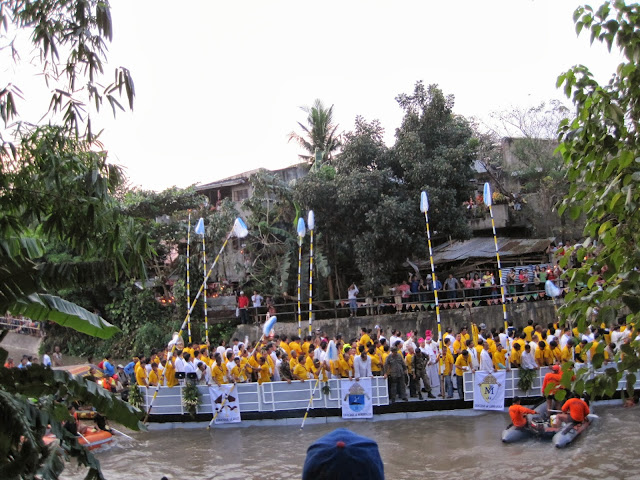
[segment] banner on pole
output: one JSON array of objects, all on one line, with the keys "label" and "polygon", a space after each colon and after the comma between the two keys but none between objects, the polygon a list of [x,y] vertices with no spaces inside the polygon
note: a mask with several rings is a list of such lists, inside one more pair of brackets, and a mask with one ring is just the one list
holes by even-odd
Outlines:
[{"label": "banner on pole", "polygon": [[373,418],[372,386],[370,378],[362,378],[358,381],[346,379],[341,379],[342,405],[342,418]]},{"label": "banner on pole", "polygon": [[485,372],[477,371],[474,376],[474,382],[473,409],[478,410],[493,410],[504,411],[504,404],[506,377],[506,371],[490,372]]},{"label": "banner on pole", "polygon": [[215,424],[237,423],[241,421],[240,410],[237,392],[237,390],[233,389],[234,384],[224,384],[220,386],[215,385],[209,387],[209,391],[213,415],[216,415]]}]

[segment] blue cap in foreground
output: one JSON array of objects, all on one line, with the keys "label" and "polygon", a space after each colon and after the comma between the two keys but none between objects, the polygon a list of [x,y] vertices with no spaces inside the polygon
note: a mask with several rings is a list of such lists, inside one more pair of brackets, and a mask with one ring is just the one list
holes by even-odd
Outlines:
[{"label": "blue cap in foreground", "polygon": [[302,476],[302,480],[384,480],[384,467],[376,442],[368,438],[360,436],[344,428],[340,428],[318,439],[308,448]]}]

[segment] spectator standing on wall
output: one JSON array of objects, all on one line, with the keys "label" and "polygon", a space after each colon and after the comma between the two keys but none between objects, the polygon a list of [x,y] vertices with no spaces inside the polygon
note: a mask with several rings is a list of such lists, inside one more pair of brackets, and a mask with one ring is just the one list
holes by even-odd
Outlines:
[{"label": "spectator standing on wall", "polygon": [[348,289],[348,296],[350,312],[350,317],[355,317],[357,314],[357,295],[359,294],[359,290],[355,284],[356,283],[352,283]]}]

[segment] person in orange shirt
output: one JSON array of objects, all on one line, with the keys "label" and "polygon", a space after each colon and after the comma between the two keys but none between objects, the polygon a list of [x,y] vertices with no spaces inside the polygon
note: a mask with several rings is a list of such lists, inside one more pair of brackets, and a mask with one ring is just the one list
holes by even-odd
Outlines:
[{"label": "person in orange shirt", "polygon": [[[543,380],[542,389],[543,396],[546,396],[547,410],[549,413],[554,407],[555,399],[555,395],[558,390],[563,389],[561,385],[562,375],[559,365],[553,365],[551,369],[552,371],[546,374]],[[547,386],[549,386],[549,390],[547,390]]]},{"label": "person in orange shirt", "polygon": [[530,414],[537,414],[534,410],[521,406],[521,398],[517,396],[513,398],[512,404],[509,409],[509,414],[511,418],[513,425],[517,428],[522,428],[527,425],[527,420],[525,415]]},{"label": "person in orange shirt", "polygon": [[582,423],[590,412],[588,404],[582,398],[573,397],[566,401],[562,408],[563,413],[557,415],[557,421],[568,423],[570,420],[574,423]]}]

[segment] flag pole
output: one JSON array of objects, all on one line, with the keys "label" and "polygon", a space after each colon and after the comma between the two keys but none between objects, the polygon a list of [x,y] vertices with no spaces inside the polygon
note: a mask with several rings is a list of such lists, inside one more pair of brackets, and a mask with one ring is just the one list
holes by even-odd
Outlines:
[{"label": "flag pole", "polygon": [[302,248],[303,240],[306,234],[306,230],[305,223],[303,218],[298,218],[297,229],[299,249],[298,276],[297,289],[297,297],[298,319],[298,336],[301,337],[301,272],[302,252]]},{"label": "flag pole", "polygon": [[[190,300],[190,240],[191,218],[191,210],[189,210],[188,221],[187,249],[186,258],[186,283],[187,305],[187,312],[189,312]],[[192,341],[191,334],[190,313],[188,313],[187,323],[188,333],[188,337],[190,344]]]},{"label": "flag pole", "polygon": [[208,325],[208,316],[207,293],[207,280],[206,269],[207,265],[206,256],[206,244],[204,231],[203,230],[202,238],[203,260],[203,280],[204,284],[203,297],[204,319],[205,329],[205,343],[209,346]]},{"label": "flag pole", "polygon": [[[198,300],[204,289],[206,283],[228,243],[231,237],[234,235],[239,238],[243,238],[247,236],[248,232],[246,224],[238,217],[235,221],[233,226],[206,274],[204,281],[201,285],[190,306],[186,316],[178,332],[178,337],[173,345],[168,358],[172,357],[175,351],[177,342],[182,336],[182,334],[186,327],[191,314]],[[148,418],[155,400],[159,391],[160,385],[158,384],[155,391],[144,419],[143,422],[146,422]]]},{"label": "flag pole", "polygon": [[510,351],[506,305],[504,284],[502,276],[501,265],[495,223],[492,208],[492,196],[490,184],[487,181],[484,185],[483,198],[484,202],[489,208],[491,220],[494,242],[497,264],[499,281],[501,293],[501,298],[505,333],[507,336],[507,343],[504,347],[506,351],[506,358],[507,368],[509,368],[510,358],[511,351]]},{"label": "flag pole", "polygon": [[310,231],[310,256],[309,279],[309,323],[308,328],[309,334],[310,336],[312,332],[313,312],[312,308],[313,294],[313,263],[314,257],[313,242],[315,223],[314,213],[311,209],[308,213],[308,219],[307,223]]},{"label": "flag pole", "polygon": [[441,329],[441,323],[439,301],[437,286],[437,279],[434,266],[429,219],[428,215],[429,205],[427,194],[424,190],[421,193],[420,209],[424,213],[425,217],[427,235],[431,270],[436,312],[436,316],[438,332],[438,339],[440,354],[439,359],[440,394],[443,398],[445,397],[443,363],[442,355],[444,351],[444,347]]}]

